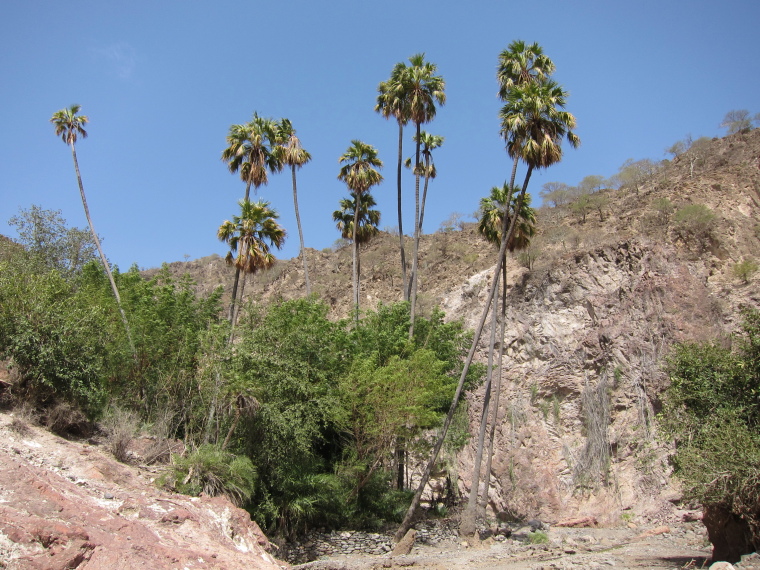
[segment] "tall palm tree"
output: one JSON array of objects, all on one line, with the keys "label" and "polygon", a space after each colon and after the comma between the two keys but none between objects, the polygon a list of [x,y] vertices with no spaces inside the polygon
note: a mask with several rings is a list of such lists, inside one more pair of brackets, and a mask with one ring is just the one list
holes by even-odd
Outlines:
[{"label": "tall palm tree", "polygon": [[[488,242],[499,246],[501,242],[501,234],[505,216],[517,218],[516,230],[505,246],[510,251],[523,249],[529,245],[531,239],[535,234],[536,215],[534,209],[530,207],[530,194],[526,195],[524,200],[519,204],[513,188],[509,188],[506,183],[501,187],[493,187],[489,196],[481,199],[480,206],[481,215],[478,230]],[[497,297],[494,296],[494,308],[492,312],[491,335],[489,346],[485,392],[475,459],[473,467],[472,482],[467,509],[467,514],[473,522],[476,512],[487,421],[492,391],[493,365],[494,358],[493,351],[495,344],[497,324]],[[493,447],[493,436],[500,393],[501,366],[499,361],[497,368],[497,378],[492,415],[492,434],[489,443],[489,460]],[[499,346],[503,346],[503,338],[506,303],[506,259],[502,258],[502,272],[500,278],[502,285],[502,342]],[[488,493],[490,468],[485,471],[484,496]]]},{"label": "tall palm tree", "polygon": [[[271,251],[271,246],[280,249],[284,243],[286,232],[276,221],[279,215],[276,211],[270,208],[269,202],[259,201],[253,203],[246,199],[239,201],[241,214],[233,216],[232,221],[228,220],[222,223],[217,232],[217,237],[231,247],[226,257],[227,264],[233,265],[240,271],[253,275],[257,272],[271,268],[276,260]],[[234,328],[235,315],[233,314],[231,321]]]},{"label": "tall palm tree", "polygon": [[[338,179],[345,182],[350,192],[358,199],[360,205],[362,195],[372,187],[380,183],[384,179],[377,169],[384,165],[378,157],[378,152],[374,147],[359,140],[354,140],[343,155],[339,159],[339,163],[343,165],[340,169]],[[359,306],[358,253],[358,233],[360,208],[354,208],[353,237],[353,302],[357,321]]]},{"label": "tall palm tree", "polygon": [[307,296],[311,295],[311,290],[303,234],[298,205],[297,195],[296,170],[311,160],[311,155],[302,147],[290,120],[283,118],[277,124],[277,140],[276,155],[283,165],[291,166],[294,207],[300,242],[300,253],[304,269],[306,290]]},{"label": "tall palm tree", "polygon": [[[231,173],[240,173],[240,177],[246,183],[245,200],[249,200],[250,188],[253,184],[255,194],[259,187],[268,183],[268,173],[282,171],[282,162],[273,150],[277,137],[276,123],[271,119],[259,117],[255,111],[252,119],[249,123],[232,125],[226,138],[228,146],[222,152],[221,159],[226,162]],[[236,268],[229,314],[229,319],[231,323],[234,316],[240,272],[240,268]]]},{"label": "tall palm tree", "polygon": [[421,125],[432,121],[436,114],[436,104],[444,105],[446,100],[445,91],[445,82],[442,76],[436,75],[437,65],[425,61],[423,54],[416,54],[409,59],[411,65],[408,71],[409,91],[409,119],[415,124],[416,130],[415,141],[416,145],[415,158],[415,243],[413,253],[410,296],[410,316],[411,320],[409,338],[413,336],[416,302],[419,235],[421,230],[420,215],[420,200],[419,191],[420,177],[423,172],[420,159],[422,142]]},{"label": "tall palm tree", "polygon": [[[580,145],[580,139],[573,133],[576,123],[574,116],[563,110],[567,94],[556,83],[546,82],[540,85],[529,84],[510,91],[507,105],[502,110],[502,125],[510,158],[516,156],[528,165],[528,170],[518,199],[517,212],[521,209],[532,171],[538,168],[546,168],[562,159],[561,142],[566,138],[573,147]],[[485,323],[497,285],[503,258],[516,227],[517,216],[503,218],[500,248],[488,296],[461,374],[460,379],[442,429],[407,513],[394,538],[399,541],[408,530],[451,422],[463,389],[464,383]],[[460,533],[469,534],[471,530],[460,527]]]},{"label": "tall palm tree", "polygon": [[403,128],[409,122],[409,69],[404,62],[399,62],[394,67],[388,80],[380,83],[378,87],[378,93],[375,111],[379,112],[385,119],[392,117],[396,119],[399,128],[398,135],[397,188],[397,203],[400,255],[402,271],[402,283],[404,299],[408,301],[407,275],[402,217],[402,181]]},{"label": "tall palm tree", "polygon": [[[356,234],[356,240],[360,246],[356,261],[357,265],[357,276],[359,280],[361,271],[360,250],[361,245],[367,243],[379,233],[380,211],[373,209],[376,205],[374,197],[366,191],[359,200],[358,228]],[[352,193],[350,199],[341,199],[339,209],[333,212],[333,220],[344,239],[353,241],[354,233],[354,222],[356,210],[356,196]]]},{"label": "tall palm tree", "polygon": [[[511,90],[516,87],[532,83],[540,83],[549,77],[555,70],[555,66],[552,60],[544,54],[540,44],[534,43],[529,45],[521,40],[515,40],[509,44],[507,48],[500,53],[498,58],[497,79],[499,86],[498,95],[502,101],[506,101]],[[512,172],[510,177],[509,186],[514,186],[518,162],[518,158],[514,158]]]},{"label": "tall palm tree", "polygon": [[76,175],[84,210],[90,229],[91,233],[110,283],[126,331],[127,337],[133,357],[136,361],[137,356],[128,321],[122,306],[119,292],[108,261],[103,251],[90,214],[84,190],[76,153],[75,143],[79,137],[86,138],[87,133],[83,126],[89,122],[88,116],[80,115],[81,105],[75,104],[67,108],[61,109],[53,114],[50,121],[54,125],[56,136],[61,136],[63,142],[70,146]]}]

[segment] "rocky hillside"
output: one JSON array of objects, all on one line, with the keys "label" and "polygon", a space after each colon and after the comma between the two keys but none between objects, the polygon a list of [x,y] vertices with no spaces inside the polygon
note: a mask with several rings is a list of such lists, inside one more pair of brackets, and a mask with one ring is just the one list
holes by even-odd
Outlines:
[{"label": "rocky hillside", "polygon": [[[584,219],[568,207],[541,209],[531,269],[510,258],[506,355],[489,495],[491,510],[552,520],[575,515],[592,515],[604,523],[672,516],[678,489],[669,477],[666,446],[656,437],[659,397],[667,381],[661,364],[674,342],[710,340],[735,329],[742,305],[760,306],[760,287],[735,277],[734,265],[760,252],[760,129],[712,141],[704,157],[686,154],[666,164],[637,189],[601,190],[607,202],[601,212],[588,212]],[[420,257],[420,296],[423,312],[440,305],[451,319],[462,319],[473,328],[480,316],[495,260],[495,250],[478,237],[472,224],[458,231],[423,236]],[[363,308],[402,299],[397,236],[382,234],[361,251]],[[348,247],[334,252],[307,250],[314,292],[329,304],[335,317],[347,315],[351,293],[351,253]],[[300,260],[283,261],[247,285],[245,297],[260,302],[306,294]],[[190,272],[204,291],[220,285],[230,289],[232,272],[218,256],[170,266],[174,273]],[[473,451],[472,442],[456,460],[461,491],[470,489]],[[683,214],[682,207],[697,204],[705,205],[715,217],[701,225]],[[483,396],[482,388],[467,396],[472,426],[476,430]],[[488,335],[483,335],[477,356],[484,362]]]}]

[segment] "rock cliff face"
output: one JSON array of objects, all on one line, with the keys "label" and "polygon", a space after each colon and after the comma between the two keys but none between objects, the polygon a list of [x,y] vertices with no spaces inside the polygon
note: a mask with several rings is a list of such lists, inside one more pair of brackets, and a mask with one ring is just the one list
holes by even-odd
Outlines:
[{"label": "rock cliff face", "polygon": [[[710,160],[694,179],[677,164],[668,165],[640,193],[614,197],[605,222],[588,222],[578,246],[546,250],[546,257],[530,272],[510,264],[505,359],[489,496],[491,510],[552,521],[566,516],[593,515],[602,523],[620,523],[622,514],[660,517],[672,511],[678,492],[669,476],[666,445],[656,437],[660,395],[668,381],[662,367],[673,342],[713,340],[735,329],[740,306],[760,306],[757,283],[743,284],[731,271],[736,263],[760,249],[760,182],[758,133],[750,133],[714,142]],[[678,208],[689,203],[703,203],[716,214],[709,236],[684,238],[673,220],[655,218],[648,205],[665,196]],[[452,316],[463,316],[472,326],[480,316],[490,274],[487,270],[445,297],[443,305]],[[460,488],[469,492],[475,441],[459,457]],[[484,395],[483,387],[469,396],[471,426],[476,434]],[[566,218],[553,221],[554,229],[574,224]],[[481,360],[486,356],[488,334],[481,341]]]}]

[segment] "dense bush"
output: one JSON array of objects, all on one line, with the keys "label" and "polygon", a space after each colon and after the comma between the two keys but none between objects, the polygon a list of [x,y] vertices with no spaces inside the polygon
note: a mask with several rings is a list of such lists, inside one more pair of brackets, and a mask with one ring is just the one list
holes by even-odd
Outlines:
[{"label": "dense bush", "polygon": [[686,497],[697,501],[707,508],[717,508],[741,518],[750,527],[756,543],[760,544],[760,416],[760,311],[749,310],[744,313],[744,324],[741,332],[725,345],[716,343],[682,345],[676,348],[669,362],[671,385],[666,393],[661,422],[667,433],[675,438],[676,450],[673,460],[675,471],[683,481]]}]

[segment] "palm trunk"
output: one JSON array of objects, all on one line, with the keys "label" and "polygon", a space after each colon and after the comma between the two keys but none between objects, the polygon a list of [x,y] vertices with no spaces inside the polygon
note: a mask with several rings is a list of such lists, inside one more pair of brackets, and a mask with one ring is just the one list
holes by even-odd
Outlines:
[{"label": "palm trunk", "polygon": [[490,479],[496,428],[498,416],[499,405],[501,386],[501,374],[503,361],[506,323],[506,293],[507,281],[506,260],[504,260],[502,267],[502,287],[501,318],[500,345],[499,354],[497,362],[497,374],[492,407],[492,415],[488,455],[487,453],[486,469],[484,475],[485,501],[481,504],[482,510],[481,515],[485,517],[485,512],[487,505],[488,490],[490,485]]},{"label": "palm trunk", "polygon": [[[480,423],[476,455],[473,467],[471,488],[467,507],[460,521],[460,535],[465,536],[471,536],[475,534],[481,469],[488,415],[490,405],[493,367],[493,349],[496,339],[498,298],[494,295],[492,303],[493,307],[491,314],[491,330],[488,356],[486,385]],[[487,493],[487,486],[485,492]]]},{"label": "palm trunk", "polygon": [[232,306],[235,309],[234,312],[231,316],[230,325],[230,334],[228,340],[228,344],[231,345],[234,339],[235,326],[239,315],[239,306],[243,301],[244,293],[246,282],[246,274],[244,271],[243,276],[240,297],[240,302],[237,307]]},{"label": "palm trunk", "polygon": [[359,290],[358,249],[357,236],[359,216],[360,200],[360,192],[355,192],[355,206],[353,232],[353,300],[356,324],[358,325],[359,315]]},{"label": "palm trunk", "polygon": [[95,243],[105,270],[107,274],[123,323],[132,355],[135,363],[138,358],[127,318],[122,306],[120,296],[108,262],[105,256],[91,218],[83,186],[74,143],[72,141],[71,148],[74,165],[82,202],[86,217]]},{"label": "palm trunk", "polygon": [[416,307],[419,242],[421,226],[419,222],[420,218],[420,198],[419,194],[420,172],[420,133],[421,125],[417,122],[416,127],[417,140],[416,144],[415,173],[415,193],[414,244],[413,251],[412,272],[410,278],[410,292],[409,296],[410,302],[410,318],[409,339],[413,338]]},{"label": "palm trunk", "polygon": [[295,214],[299,233],[300,245],[300,252],[304,269],[305,277],[305,283],[307,296],[311,296],[311,289],[308,271],[306,254],[302,229],[297,199],[296,172],[296,166],[291,164],[292,172],[292,176],[293,194]]},{"label": "palm trunk", "polygon": [[[411,526],[411,522],[418,507],[424,489],[427,484],[448,430],[463,390],[464,383],[475,353],[486,320],[488,315],[507,247],[507,243],[516,229],[516,215],[509,223],[509,219],[505,214],[502,226],[502,239],[492,282],[482,315],[474,334],[472,344],[465,361],[455,394],[438,438],[407,513],[394,537],[395,542],[400,541]],[[529,166],[521,193],[517,211],[527,190],[533,167]],[[507,224],[509,224],[509,231],[507,231]]]},{"label": "palm trunk", "polygon": [[404,238],[402,219],[402,185],[401,181],[402,175],[403,124],[399,122],[398,158],[397,171],[397,195],[398,221],[400,248],[400,253],[402,272],[402,293],[404,297],[404,301],[408,301],[407,282],[407,275],[405,255]]},{"label": "palm trunk", "polygon": [[[235,315],[235,306],[240,273],[240,268],[236,267],[232,293],[232,297],[229,312],[229,320],[232,325]],[[249,181],[246,186],[245,197],[245,201],[249,201],[249,196],[251,183]]]}]

